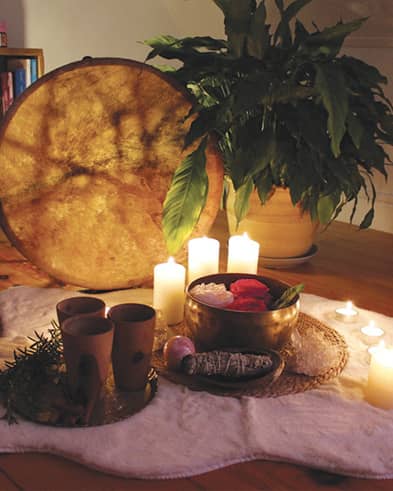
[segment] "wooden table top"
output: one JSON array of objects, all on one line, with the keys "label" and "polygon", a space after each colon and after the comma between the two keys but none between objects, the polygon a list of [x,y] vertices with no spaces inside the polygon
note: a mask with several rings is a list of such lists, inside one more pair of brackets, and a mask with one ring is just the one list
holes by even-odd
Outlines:
[{"label": "wooden table top", "polygon": [[[30,491],[68,491],[76,489],[83,491],[132,490],[167,491],[179,490],[184,491],[245,491],[268,490],[276,491],[287,490],[344,490],[357,491],[366,490],[393,490],[393,480],[369,480],[344,477],[283,463],[257,461],[234,465],[191,478],[174,480],[149,480],[123,479],[100,473],[59,457],[35,453],[0,455],[0,490],[5,491],[25,490]],[[293,269],[279,270],[260,268],[259,273],[294,284],[301,282],[305,283],[305,292],[343,301],[350,299],[356,306],[378,312],[393,317],[393,235],[372,230],[359,231],[353,226],[336,221],[318,239],[318,253],[312,260]],[[46,287],[59,285],[27,262],[8,242],[4,236],[0,236],[0,290],[19,284]],[[210,235],[220,239],[223,248],[227,238],[227,231],[224,217],[220,214]],[[225,271],[225,250],[221,258],[221,268]]]}]

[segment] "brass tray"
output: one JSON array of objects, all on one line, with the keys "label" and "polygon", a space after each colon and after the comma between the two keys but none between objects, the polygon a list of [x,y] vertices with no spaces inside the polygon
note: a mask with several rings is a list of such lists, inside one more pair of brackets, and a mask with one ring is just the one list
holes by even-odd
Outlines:
[{"label": "brass tray", "polygon": [[144,390],[131,392],[121,391],[115,387],[112,370],[111,370],[102,392],[102,396],[96,403],[89,419],[88,423],[83,422],[83,412],[79,411],[79,407],[68,403],[64,396],[66,392],[65,379],[65,374],[62,374],[58,381],[43,385],[35,395],[34,400],[27,400],[21,393],[13,402],[14,407],[19,415],[31,421],[45,425],[61,427],[89,427],[109,424],[121,421],[142,410],[155,396],[158,386],[158,374],[153,367],[149,373],[148,382]]}]

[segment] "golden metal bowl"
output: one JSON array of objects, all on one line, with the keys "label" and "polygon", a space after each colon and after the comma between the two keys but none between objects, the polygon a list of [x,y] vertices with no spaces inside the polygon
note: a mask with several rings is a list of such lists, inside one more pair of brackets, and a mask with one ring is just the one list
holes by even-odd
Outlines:
[{"label": "golden metal bowl", "polygon": [[260,312],[238,311],[212,306],[202,302],[193,297],[190,292],[195,285],[203,283],[224,283],[228,290],[231,283],[239,279],[256,279],[267,285],[273,298],[278,298],[290,285],[280,281],[267,277],[251,274],[229,273],[223,273],[200,277],[189,284],[186,291],[185,316],[185,323],[186,333],[189,337],[193,338],[198,351],[205,351],[219,348],[230,347],[262,349],[279,349],[289,340],[292,330],[296,323],[300,307],[299,295],[297,295],[289,306],[281,309]]}]

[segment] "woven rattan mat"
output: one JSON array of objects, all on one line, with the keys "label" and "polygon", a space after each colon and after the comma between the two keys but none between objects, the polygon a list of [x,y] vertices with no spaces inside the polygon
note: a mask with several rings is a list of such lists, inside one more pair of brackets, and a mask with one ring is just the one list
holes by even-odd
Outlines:
[{"label": "woven rattan mat", "polygon": [[[336,356],[334,362],[328,369],[316,376],[309,376],[292,372],[285,368],[278,378],[264,377],[246,382],[239,382],[238,387],[227,388],[224,383],[220,386],[207,383],[200,378],[166,370],[161,350],[153,355],[153,365],[160,374],[174,383],[185,385],[192,390],[206,391],[218,395],[236,397],[246,396],[263,397],[275,397],[302,392],[318,386],[338,376],[344,368],[348,359],[348,348],[344,339],[338,332],[316,319],[304,313],[300,313],[296,327],[301,336],[312,336],[315,331],[322,333],[327,343],[336,350]],[[283,350],[282,355],[284,359],[288,356],[288,350]]]}]

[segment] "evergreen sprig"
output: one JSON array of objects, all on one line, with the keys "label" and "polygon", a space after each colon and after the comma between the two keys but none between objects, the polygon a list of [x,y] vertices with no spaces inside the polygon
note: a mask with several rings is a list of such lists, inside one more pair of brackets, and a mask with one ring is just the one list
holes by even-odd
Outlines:
[{"label": "evergreen sprig", "polygon": [[61,333],[58,324],[54,321],[51,322],[52,327],[48,331],[48,335],[36,332],[34,333],[34,337],[28,337],[33,343],[29,346],[24,348],[20,348],[13,352],[14,359],[5,363],[6,368],[0,371],[0,392],[6,409],[6,413],[4,417],[10,424],[17,422],[15,414],[19,412],[26,414],[33,414],[41,409],[37,405],[37,394],[42,386],[50,382],[56,381],[60,376],[60,369],[62,362],[62,346]]}]

